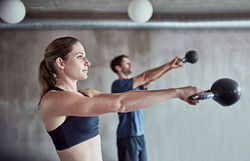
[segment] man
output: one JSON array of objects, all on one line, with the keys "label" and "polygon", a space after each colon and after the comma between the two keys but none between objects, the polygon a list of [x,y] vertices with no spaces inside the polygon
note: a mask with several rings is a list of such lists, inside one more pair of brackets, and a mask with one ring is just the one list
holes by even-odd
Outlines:
[{"label": "man", "polygon": [[[119,113],[119,123],[117,131],[117,141],[118,155],[119,161],[146,161],[147,159],[146,154],[146,150],[144,137],[143,110],[139,110],[126,113]],[[118,75],[119,79],[114,81],[112,85],[112,93],[118,93],[125,92],[131,90],[142,90],[146,89],[149,84],[154,81],[160,78],[166,74],[173,69],[181,67],[185,64],[176,62],[181,58],[177,57],[169,63],[167,63],[159,67],[148,70],[132,78],[131,77],[132,69],[132,65],[130,61],[126,55],[121,55],[116,57],[112,60],[110,65],[112,70]]]}]

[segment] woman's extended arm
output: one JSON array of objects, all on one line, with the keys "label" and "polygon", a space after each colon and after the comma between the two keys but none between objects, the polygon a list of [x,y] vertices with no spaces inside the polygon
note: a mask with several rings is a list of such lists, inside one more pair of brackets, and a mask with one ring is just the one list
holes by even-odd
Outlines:
[{"label": "woman's extended arm", "polygon": [[[103,94],[99,92],[95,91],[90,92],[91,96],[89,97],[85,97],[78,93],[63,91],[55,92],[57,91],[50,91],[45,97],[42,101],[43,108],[48,110],[52,114],[60,116],[60,115],[73,116],[93,116],[113,112],[127,112],[145,108],[153,105],[158,104],[167,100],[175,98],[180,98],[180,99],[194,105],[198,102],[189,99],[189,96],[202,92],[195,87],[188,86],[190,87],[168,89],[160,90],[153,90],[147,91],[143,90],[139,91],[130,91],[122,93],[107,94]],[[84,93],[84,89],[82,92]]]}]

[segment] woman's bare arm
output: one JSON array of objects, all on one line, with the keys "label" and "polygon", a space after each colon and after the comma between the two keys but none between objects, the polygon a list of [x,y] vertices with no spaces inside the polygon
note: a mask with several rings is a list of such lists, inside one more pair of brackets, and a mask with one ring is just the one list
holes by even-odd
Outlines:
[{"label": "woman's bare arm", "polygon": [[79,93],[75,93],[66,91],[51,91],[47,93],[41,103],[41,107],[51,114],[59,116],[94,116],[107,113],[116,112],[127,112],[145,108],[151,106],[155,105],[170,99],[178,98],[191,104],[196,104],[198,101],[193,101],[189,99],[189,96],[193,95],[200,92],[196,87],[185,87],[183,88],[170,89],[160,90],[155,90],[147,91],[143,90],[139,91],[130,91],[122,93],[104,94],[97,91],[93,92],[92,90],[92,97],[87,97],[83,96]]}]

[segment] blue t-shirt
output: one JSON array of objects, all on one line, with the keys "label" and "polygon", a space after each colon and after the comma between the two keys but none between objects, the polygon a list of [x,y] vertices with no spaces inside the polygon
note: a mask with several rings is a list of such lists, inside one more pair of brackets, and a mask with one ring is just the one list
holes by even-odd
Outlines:
[{"label": "blue t-shirt", "polygon": [[[119,123],[117,131],[117,138],[127,137],[130,136],[140,136],[144,134],[143,114],[143,111],[141,110],[137,110],[135,111],[124,113],[118,113],[119,117]],[[143,86],[139,86],[133,89],[133,78],[129,79],[119,79],[114,81],[111,89],[112,93],[120,93],[132,90],[142,90],[144,89]]]}]

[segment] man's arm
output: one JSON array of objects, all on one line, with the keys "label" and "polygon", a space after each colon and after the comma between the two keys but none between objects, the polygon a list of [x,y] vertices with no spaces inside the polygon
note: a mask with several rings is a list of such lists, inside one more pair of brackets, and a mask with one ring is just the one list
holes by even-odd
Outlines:
[{"label": "man's arm", "polygon": [[180,67],[181,67],[185,64],[181,63],[177,64],[177,61],[181,58],[177,57],[169,63],[167,63],[159,67],[151,69],[142,73],[135,77],[134,76],[133,83],[133,88],[135,88],[142,85],[147,86],[152,82],[162,77],[167,74],[167,73],[173,69]]}]

